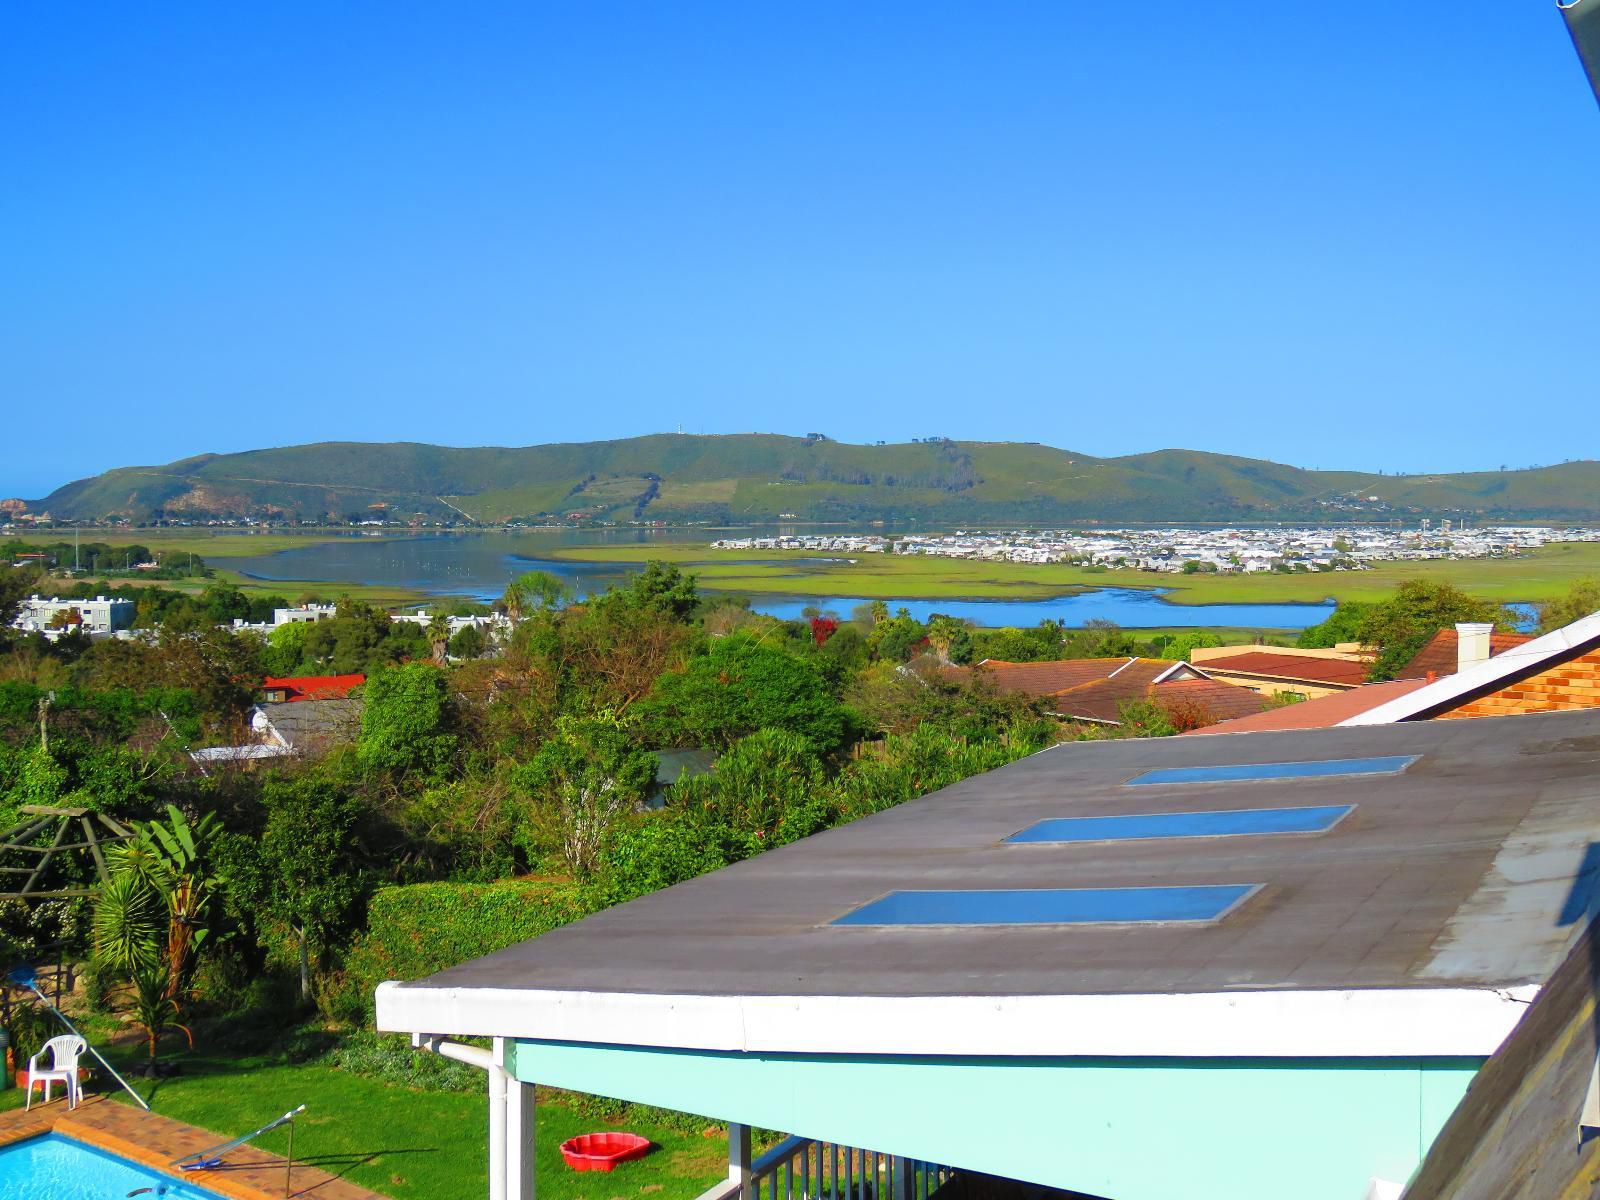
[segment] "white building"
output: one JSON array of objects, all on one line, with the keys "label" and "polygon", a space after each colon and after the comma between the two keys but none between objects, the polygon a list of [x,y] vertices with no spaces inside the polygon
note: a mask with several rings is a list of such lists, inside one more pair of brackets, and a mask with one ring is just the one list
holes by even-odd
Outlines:
[{"label": "white building", "polygon": [[336,604],[307,604],[291,608],[278,608],[274,610],[273,627],[289,624],[302,623],[310,623],[333,618],[337,611]]},{"label": "white building", "polygon": [[34,595],[21,602],[13,627],[25,631],[42,633],[52,638],[69,628],[80,628],[91,636],[104,637],[132,627],[137,607],[132,600],[118,598],[70,599],[44,598]]}]

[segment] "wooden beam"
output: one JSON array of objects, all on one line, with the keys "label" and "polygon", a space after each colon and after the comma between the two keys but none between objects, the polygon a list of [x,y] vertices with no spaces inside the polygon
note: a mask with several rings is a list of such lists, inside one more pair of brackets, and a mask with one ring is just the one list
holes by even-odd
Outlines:
[{"label": "wooden beam", "polygon": [[105,883],[109,881],[109,873],[98,841],[96,836],[94,827],[87,817],[78,817],[79,821],[83,829],[95,863],[100,882]]},{"label": "wooden beam", "polygon": [[98,813],[94,815],[103,824],[119,839],[128,839],[137,836],[135,831],[103,813]]},{"label": "wooden beam", "polygon": [[37,815],[76,817],[84,815],[88,810],[80,807],[66,807],[42,805],[23,805],[18,809],[22,814]]},{"label": "wooden beam", "polygon": [[4,844],[0,848],[10,848],[11,843],[20,843],[33,836],[49,824],[50,818],[47,817],[19,825],[0,834],[0,839],[4,839]]},{"label": "wooden beam", "polygon": [[55,840],[50,850],[45,853],[21,889],[24,894],[29,893],[35,883],[42,874],[45,868],[54,856],[55,850],[61,843],[66,834],[68,823],[64,818],[60,823]]},{"label": "wooden beam", "polygon": [[[0,850],[6,849],[43,854],[52,854],[58,851],[64,851],[85,849],[92,847],[89,841],[71,842],[48,847],[30,846],[23,846],[11,844],[0,845]],[[68,822],[63,821],[63,828]]]}]

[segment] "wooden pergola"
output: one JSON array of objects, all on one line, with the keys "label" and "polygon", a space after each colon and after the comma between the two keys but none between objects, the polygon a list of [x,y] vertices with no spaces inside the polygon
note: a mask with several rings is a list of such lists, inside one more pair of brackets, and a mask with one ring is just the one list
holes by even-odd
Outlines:
[{"label": "wooden pergola", "polygon": [[[89,850],[100,882],[106,882],[109,876],[102,848],[136,837],[135,831],[103,813],[93,813],[84,808],[25,804],[20,810],[23,821],[0,834],[0,862],[21,855],[35,855],[37,860],[27,865],[0,865],[0,898],[46,899],[89,895],[92,889],[82,888],[35,890],[44,878],[46,870],[56,856]],[[53,822],[56,826],[53,839],[48,845],[34,844],[40,835],[48,830]],[[17,875],[25,876],[20,888],[12,889],[8,884]],[[67,841],[80,830],[82,840]]]}]

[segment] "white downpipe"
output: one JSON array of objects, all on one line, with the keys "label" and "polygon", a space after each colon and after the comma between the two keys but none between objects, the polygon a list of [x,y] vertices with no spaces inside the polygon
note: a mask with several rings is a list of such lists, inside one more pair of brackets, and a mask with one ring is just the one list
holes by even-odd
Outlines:
[{"label": "white downpipe", "polygon": [[506,1074],[500,1065],[504,1052],[504,1038],[494,1038],[493,1058],[488,1069],[489,1121],[489,1200],[507,1200],[507,1131],[506,1127],[507,1085]]},{"label": "white downpipe", "polygon": [[[415,1047],[486,1071],[488,1088],[489,1200],[512,1200],[508,1195],[507,1150],[507,1076],[501,1064],[504,1060],[506,1039],[493,1038],[493,1051],[450,1041],[438,1035],[412,1034],[412,1043]],[[522,1185],[519,1171],[519,1190]]]}]

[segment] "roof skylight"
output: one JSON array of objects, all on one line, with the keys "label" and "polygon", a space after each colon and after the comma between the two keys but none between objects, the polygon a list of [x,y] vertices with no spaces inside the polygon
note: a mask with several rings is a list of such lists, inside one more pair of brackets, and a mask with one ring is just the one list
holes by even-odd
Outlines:
[{"label": "roof skylight", "polygon": [[1352,811],[1355,805],[1297,807],[1075,817],[1042,820],[1005,839],[1009,843],[1083,843],[1284,834],[1312,834],[1326,832]]},{"label": "roof skylight", "polygon": [[1247,764],[1176,768],[1148,771],[1128,781],[1130,785],[1171,784],[1292,780],[1399,774],[1417,760],[1418,755],[1403,755],[1281,763]]},{"label": "roof skylight", "polygon": [[833,925],[890,927],[925,926],[993,926],[1087,924],[1211,923],[1221,919],[1260,888],[1259,884],[1150,887],[1015,890],[895,891],[831,921]]}]

